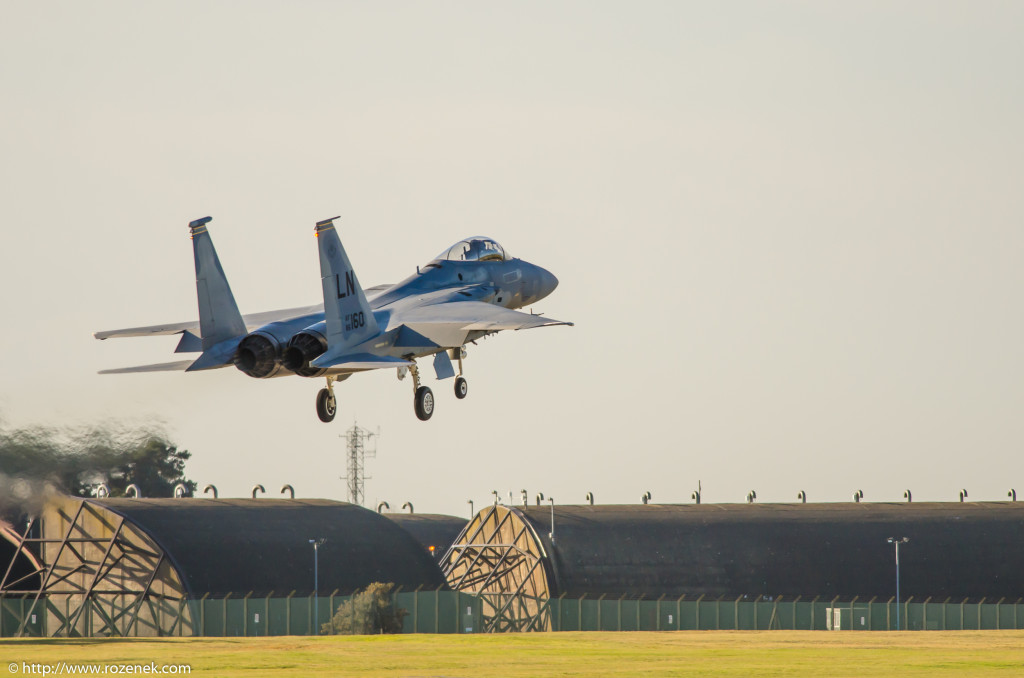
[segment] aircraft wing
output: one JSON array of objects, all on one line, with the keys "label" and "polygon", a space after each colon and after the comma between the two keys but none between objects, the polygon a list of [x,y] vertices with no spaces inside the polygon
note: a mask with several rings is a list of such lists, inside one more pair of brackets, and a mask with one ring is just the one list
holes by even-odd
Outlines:
[{"label": "aircraft wing", "polygon": [[395,320],[414,329],[431,326],[462,331],[480,331],[493,332],[503,330],[516,330],[557,325],[573,326],[573,323],[513,310],[483,302],[473,301],[459,301],[424,306],[401,312]]},{"label": "aircraft wing", "polygon": [[[199,336],[200,321],[195,321],[129,328],[107,331],[95,332],[94,337],[100,340],[111,338],[134,337],[178,334],[188,332]],[[263,312],[241,316],[248,330],[254,329],[268,323],[318,312],[322,312],[322,304]]]}]

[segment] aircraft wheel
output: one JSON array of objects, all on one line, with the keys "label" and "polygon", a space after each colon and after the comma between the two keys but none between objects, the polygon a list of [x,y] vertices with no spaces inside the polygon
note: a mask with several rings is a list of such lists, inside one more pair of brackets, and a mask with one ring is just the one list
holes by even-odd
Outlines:
[{"label": "aircraft wheel", "polygon": [[415,408],[416,416],[421,420],[425,421],[430,419],[434,410],[434,398],[431,389],[425,386],[421,386],[416,390],[415,399]]},{"label": "aircraft wheel", "polygon": [[316,408],[319,419],[323,422],[328,423],[334,420],[337,411],[336,400],[329,390],[325,388],[319,391],[316,401]]},{"label": "aircraft wheel", "polygon": [[456,379],[454,387],[456,397],[459,399],[463,399],[467,396],[468,392],[468,385],[466,379],[460,376]]}]

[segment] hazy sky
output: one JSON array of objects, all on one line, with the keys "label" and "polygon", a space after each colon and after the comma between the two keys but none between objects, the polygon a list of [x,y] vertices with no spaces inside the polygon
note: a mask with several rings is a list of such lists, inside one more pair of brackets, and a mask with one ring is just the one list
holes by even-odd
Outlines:
[{"label": "hazy sky", "polygon": [[[254,483],[295,485],[299,495],[345,499],[343,431],[353,422],[382,431],[377,458],[368,462],[367,499],[457,515],[490,499],[490,490],[544,492],[560,503],[581,502],[590,490],[600,502],[686,502],[700,480],[706,501],[740,501],[753,488],[761,501],[792,501],[802,488],[811,500],[899,500],[907,487],[917,499],[1002,499],[1012,485],[1024,491],[1024,223],[1024,40],[1024,4],[1017,2],[586,2],[184,2],[6,3],[0,18],[0,209],[3,225],[0,414],[7,425],[159,421],[193,456],[187,474],[227,496],[246,496]],[[554,271],[562,285],[535,309],[578,325],[500,334],[468,349],[469,398],[462,402],[426,366],[438,403],[431,422],[415,419],[411,386],[389,371],[355,376],[338,387],[340,414],[331,426],[317,420],[313,401],[323,379],[253,380],[231,367],[211,373],[99,376],[98,369],[172,360],[176,338],[95,341],[92,331],[196,318],[194,273],[187,221],[212,214],[211,233],[243,313],[313,303],[321,295],[313,223],[340,213],[340,234],[364,285],[398,281],[463,236],[489,234],[515,255]]]}]

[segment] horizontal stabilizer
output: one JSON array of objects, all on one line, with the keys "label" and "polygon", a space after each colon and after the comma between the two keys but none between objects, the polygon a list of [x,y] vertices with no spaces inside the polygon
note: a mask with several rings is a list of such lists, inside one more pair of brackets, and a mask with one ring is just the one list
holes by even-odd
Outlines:
[{"label": "horizontal stabilizer", "polygon": [[379,356],[367,353],[360,353],[335,356],[329,351],[311,362],[312,367],[323,368],[339,368],[355,370],[367,370],[399,367],[412,365],[412,362],[404,359],[384,356]]},{"label": "horizontal stabilizer", "polygon": [[205,351],[188,367],[186,371],[197,371],[218,368],[233,364],[233,359],[238,346],[243,337],[234,337],[223,341],[211,347]]},{"label": "horizontal stabilizer", "polygon": [[130,367],[100,370],[97,374],[116,374],[137,373],[156,372],[179,371],[185,371],[193,362],[188,360]]},{"label": "horizontal stabilizer", "polygon": [[192,321],[190,322],[172,323],[166,324],[97,332],[93,334],[96,339],[103,340],[110,338],[136,337],[179,334],[185,331],[193,331],[198,332],[199,326],[199,321]]},{"label": "horizontal stabilizer", "polygon": [[175,350],[175,353],[183,353],[202,352],[202,345],[201,338],[192,332],[190,331],[184,331]]}]

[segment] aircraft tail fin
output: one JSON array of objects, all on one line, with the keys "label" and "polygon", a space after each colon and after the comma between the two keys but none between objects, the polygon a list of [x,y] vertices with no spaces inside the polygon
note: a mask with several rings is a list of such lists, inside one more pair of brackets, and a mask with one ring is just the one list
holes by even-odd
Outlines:
[{"label": "aircraft tail fin", "polygon": [[206,217],[190,222],[189,226],[193,243],[202,348],[206,351],[225,340],[246,335],[247,330],[235,300],[206,226],[212,218]]},{"label": "aircraft tail fin", "polygon": [[333,223],[336,217],[316,223],[315,233],[318,241],[328,348],[334,352],[354,347],[379,333],[378,325]]}]

